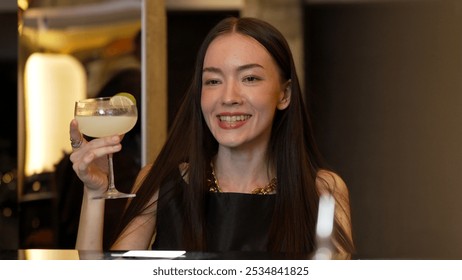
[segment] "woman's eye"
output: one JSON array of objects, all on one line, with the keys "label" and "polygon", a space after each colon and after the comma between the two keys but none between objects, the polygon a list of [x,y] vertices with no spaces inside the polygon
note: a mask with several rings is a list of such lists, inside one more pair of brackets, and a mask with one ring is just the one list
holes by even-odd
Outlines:
[{"label": "woman's eye", "polygon": [[255,82],[260,80],[262,80],[255,76],[248,76],[244,78],[243,81],[246,82]]},{"label": "woman's eye", "polygon": [[207,85],[216,85],[220,84],[220,81],[219,80],[211,79],[207,79],[209,80],[205,80],[204,84]]}]

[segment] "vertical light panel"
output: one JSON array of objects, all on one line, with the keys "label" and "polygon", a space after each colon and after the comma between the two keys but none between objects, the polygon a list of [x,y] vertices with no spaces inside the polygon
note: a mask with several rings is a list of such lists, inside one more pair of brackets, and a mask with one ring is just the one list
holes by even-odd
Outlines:
[{"label": "vertical light panel", "polygon": [[86,94],[86,78],[85,71],[80,62],[73,57],[65,54],[35,53],[28,58],[25,67],[25,141],[25,164],[24,175],[28,176],[45,172],[54,171],[54,165],[60,161],[65,153],[70,151],[69,130],[69,123],[73,117],[74,101],[85,98]]}]

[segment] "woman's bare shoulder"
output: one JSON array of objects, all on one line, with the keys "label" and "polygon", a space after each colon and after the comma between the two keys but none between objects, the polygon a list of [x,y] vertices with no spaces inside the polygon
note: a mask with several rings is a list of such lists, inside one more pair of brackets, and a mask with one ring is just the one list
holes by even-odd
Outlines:
[{"label": "woman's bare shoulder", "polygon": [[[149,173],[153,165],[154,164],[147,164],[140,170],[136,179],[135,184],[135,190],[137,190],[141,185],[144,180]],[[180,172],[181,175],[186,182],[188,182],[188,174],[189,164],[185,162],[179,164],[178,168]]]},{"label": "woman's bare shoulder", "polygon": [[148,164],[143,167],[142,168],[139,172],[135,181],[135,182],[134,186],[135,190],[139,189],[144,179],[147,175],[151,169],[152,165],[153,164]]},{"label": "woman's bare shoulder", "polygon": [[351,244],[351,248],[340,244],[344,244],[335,238],[334,241],[335,246],[340,255],[346,256],[346,258],[351,254],[354,247],[353,243],[352,234],[351,216],[350,212],[349,191],[344,181],[337,173],[326,170],[320,170],[317,175],[316,184],[320,195],[328,193],[333,195],[336,202],[335,218],[339,226],[343,229],[344,239],[348,241],[347,243]]},{"label": "woman's bare shoulder", "polygon": [[146,165],[140,170],[139,174],[140,173],[139,175],[141,175],[141,177],[145,177],[147,174],[151,169],[153,165],[154,164],[150,163]]},{"label": "woman's bare shoulder", "polygon": [[344,181],[337,173],[327,170],[322,169],[318,171],[316,180],[316,184],[318,192],[322,194],[327,192],[332,193],[335,195],[348,195],[348,189]]},{"label": "woman's bare shoulder", "polygon": [[183,180],[187,183],[189,183],[189,178],[188,173],[189,167],[189,163],[185,162],[181,162],[183,163],[180,163],[179,168],[180,173],[183,178]]}]

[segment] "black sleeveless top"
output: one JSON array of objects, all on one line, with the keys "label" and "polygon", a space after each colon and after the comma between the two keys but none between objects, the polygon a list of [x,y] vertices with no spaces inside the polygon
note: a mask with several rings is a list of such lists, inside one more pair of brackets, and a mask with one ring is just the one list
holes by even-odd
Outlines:
[{"label": "black sleeveless top", "polygon": [[[259,252],[267,252],[268,237],[276,195],[262,195],[235,193],[217,193],[211,192],[206,194],[206,212],[205,223],[207,252],[232,252],[236,251]],[[152,248],[156,250],[184,250],[182,229],[184,216],[182,204],[183,191],[187,184],[178,173],[176,177],[160,188],[158,205],[156,235]]]}]

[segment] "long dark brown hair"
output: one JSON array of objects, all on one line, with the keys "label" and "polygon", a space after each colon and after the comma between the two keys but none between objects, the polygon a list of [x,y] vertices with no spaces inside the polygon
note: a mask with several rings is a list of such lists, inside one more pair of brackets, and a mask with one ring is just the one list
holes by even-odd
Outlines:
[{"label": "long dark brown hair", "polygon": [[291,91],[290,105],[284,110],[278,110],[274,120],[267,154],[271,165],[275,169],[278,182],[275,207],[269,235],[268,251],[279,252],[308,253],[313,252],[315,245],[315,230],[319,197],[316,187],[316,176],[318,171],[326,168],[316,145],[312,130],[311,120],[304,102],[292,55],[289,46],[281,33],[268,23],[254,18],[237,18],[231,17],[221,21],[208,33],[199,50],[192,80],[170,130],[165,144],[139,189],[136,197],[128,206],[117,235],[122,234],[124,229],[134,217],[143,212],[154,194],[167,179],[171,173],[178,169],[181,163],[189,163],[188,172],[189,186],[184,190],[183,201],[185,216],[184,234],[186,250],[200,251],[207,249],[204,231],[205,196],[208,190],[207,185],[208,171],[212,158],[217,152],[218,144],[210,132],[204,120],[201,109],[201,94],[203,62],[209,44],[217,37],[224,34],[235,32],[252,37],[268,50],[279,68],[283,81],[290,81]]}]

